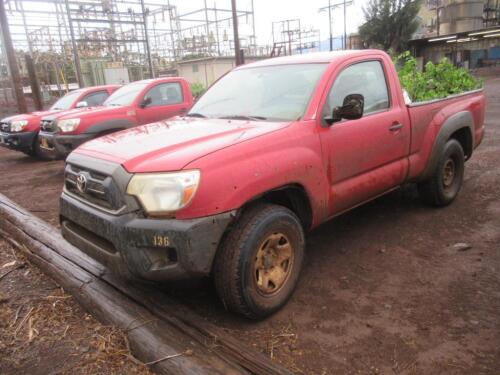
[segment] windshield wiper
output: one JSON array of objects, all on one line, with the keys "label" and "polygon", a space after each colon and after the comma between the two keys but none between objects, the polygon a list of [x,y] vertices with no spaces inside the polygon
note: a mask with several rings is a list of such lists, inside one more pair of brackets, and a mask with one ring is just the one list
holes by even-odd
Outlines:
[{"label": "windshield wiper", "polygon": [[184,116],[188,117],[192,117],[203,118],[204,118],[208,117],[200,113],[189,113]]},{"label": "windshield wiper", "polygon": [[230,115],[226,116],[218,117],[221,119],[225,119],[244,120],[258,121],[261,120],[267,120],[267,118],[262,116],[256,116],[238,115]]}]

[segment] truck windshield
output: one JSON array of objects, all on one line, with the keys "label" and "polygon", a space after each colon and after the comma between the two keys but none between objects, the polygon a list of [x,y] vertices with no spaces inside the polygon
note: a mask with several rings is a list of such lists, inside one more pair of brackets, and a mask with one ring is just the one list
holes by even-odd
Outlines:
[{"label": "truck windshield", "polygon": [[53,110],[66,110],[70,109],[81,93],[81,92],[82,91],[78,90],[69,93],[62,97],[53,104],[51,108]]},{"label": "truck windshield", "polygon": [[105,106],[127,106],[131,105],[142,91],[148,84],[147,82],[136,82],[138,83],[133,83],[123,86],[110,95],[108,99],[102,104]]},{"label": "truck windshield", "polygon": [[219,118],[225,118],[278,121],[299,119],[304,114],[310,98],[317,83],[328,64],[291,64],[283,65],[245,68],[232,71],[222,78],[207,91],[192,108],[188,116]]}]

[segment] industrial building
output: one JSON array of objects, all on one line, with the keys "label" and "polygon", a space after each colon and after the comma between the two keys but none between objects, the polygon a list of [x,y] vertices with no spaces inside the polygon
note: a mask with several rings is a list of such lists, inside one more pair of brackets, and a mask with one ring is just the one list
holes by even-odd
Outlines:
[{"label": "industrial building", "polygon": [[422,25],[409,45],[422,67],[428,61],[436,62],[446,57],[458,65],[471,69],[500,66],[500,0],[427,0],[422,6],[419,16]]}]

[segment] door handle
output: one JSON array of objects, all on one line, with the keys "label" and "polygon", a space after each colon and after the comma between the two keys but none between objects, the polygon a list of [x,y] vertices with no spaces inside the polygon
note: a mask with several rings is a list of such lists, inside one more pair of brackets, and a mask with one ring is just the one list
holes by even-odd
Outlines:
[{"label": "door handle", "polygon": [[401,129],[404,126],[400,123],[396,123],[392,124],[389,128],[389,129],[391,132],[395,132]]}]

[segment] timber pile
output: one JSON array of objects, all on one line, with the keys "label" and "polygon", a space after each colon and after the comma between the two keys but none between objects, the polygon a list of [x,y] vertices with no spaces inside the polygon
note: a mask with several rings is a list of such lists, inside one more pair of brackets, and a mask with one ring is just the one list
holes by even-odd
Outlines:
[{"label": "timber pile", "polygon": [[0,234],[26,255],[28,259],[75,297],[82,306],[104,324],[112,325],[125,331],[131,344],[132,354],[145,363],[150,363],[153,370],[160,374],[266,374],[270,375],[291,374],[290,371],[274,363],[266,356],[248,347],[216,326],[208,322],[191,310],[172,300],[165,294],[137,284],[128,283],[112,275],[100,264],[64,240],[57,229],[33,215],[0,193]]}]

